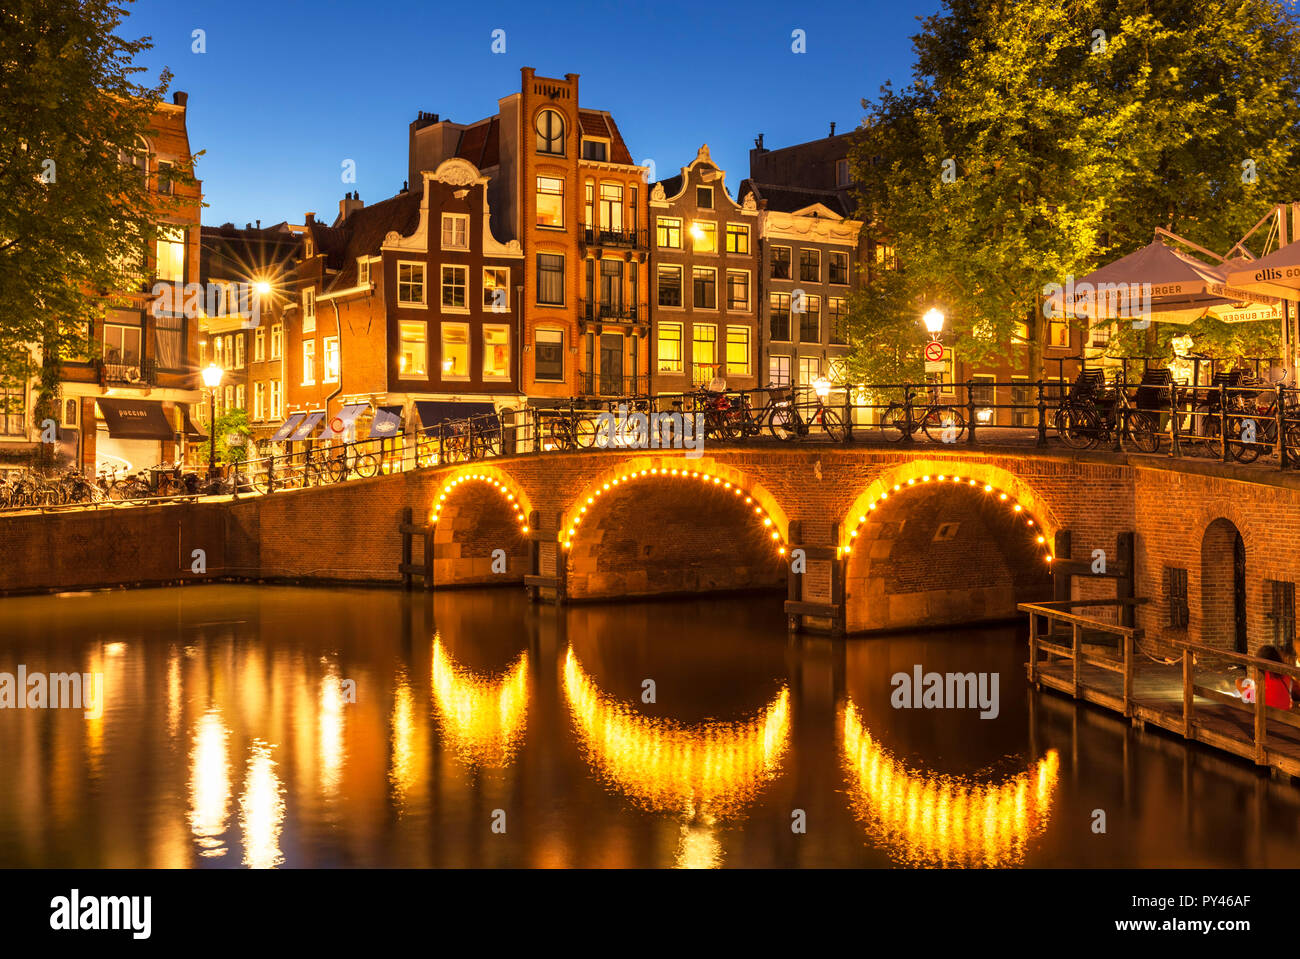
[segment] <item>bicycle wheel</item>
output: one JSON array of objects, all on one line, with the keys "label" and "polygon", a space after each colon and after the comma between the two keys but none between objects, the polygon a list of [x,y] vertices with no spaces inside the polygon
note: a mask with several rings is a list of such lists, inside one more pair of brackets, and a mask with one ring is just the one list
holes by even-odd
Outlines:
[{"label": "bicycle wheel", "polygon": [[1216,459],[1222,459],[1223,449],[1221,434],[1220,421],[1217,415],[1206,419],[1205,426],[1205,433],[1202,438],[1206,448],[1211,456]]},{"label": "bicycle wheel", "polygon": [[799,427],[800,423],[798,413],[790,406],[786,405],[773,408],[770,415],[768,424],[771,435],[782,442],[790,442],[800,434]]},{"label": "bicycle wheel", "polygon": [[1239,439],[1230,440],[1230,453],[1240,463],[1250,463],[1258,459],[1262,452],[1261,443],[1272,443],[1267,434],[1269,424],[1255,417],[1233,417],[1229,425]]},{"label": "bicycle wheel", "polygon": [[594,420],[586,417],[575,418],[572,428],[573,443],[577,444],[575,448],[587,449],[596,445],[598,431]]},{"label": "bicycle wheel", "polygon": [[349,472],[348,465],[344,457],[340,456],[327,461],[325,473],[329,483],[339,483],[343,482],[348,478]]},{"label": "bicycle wheel", "polygon": [[821,407],[821,425],[828,437],[835,442],[843,442],[847,435],[847,431],[840,411],[829,407]]},{"label": "bicycle wheel", "polygon": [[890,403],[879,421],[878,428],[883,438],[890,442],[899,442],[908,435],[907,410],[903,404],[896,401]]},{"label": "bicycle wheel", "polygon": [[935,407],[928,410],[921,423],[922,430],[930,441],[952,444],[960,440],[965,433],[966,427],[964,417],[959,409],[949,406]]},{"label": "bicycle wheel", "polygon": [[1160,434],[1155,417],[1149,413],[1142,411],[1130,413],[1128,419],[1129,435],[1134,445],[1140,452],[1149,453],[1154,453],[1158,451],[1160,444]]},{"label": "bicycle wheel", "polygon": [[1083,450],[1092,448],[1099,441],[1101,423],[1096,413],[1089,408],[1078,406],[1064,406],[1056,412],[1055,427],[1059,436],[1064,444],[1073,449]]},{"label": "bicycle wheel", "polygon": [[365,478],[373,477],[378,474],[380,467],[380,459],[376,454],[368,453],[357,458],[354,464],[354,470],[358,476]]}]

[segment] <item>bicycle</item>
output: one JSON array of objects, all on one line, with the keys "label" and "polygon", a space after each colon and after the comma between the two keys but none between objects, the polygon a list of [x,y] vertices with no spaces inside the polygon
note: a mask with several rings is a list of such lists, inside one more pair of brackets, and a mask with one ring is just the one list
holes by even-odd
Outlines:
[{"label": "bicycle", "polygon": [[1058,436],[1067,447],[1080,450],[1088,450],[1108,442],[1120,431],[1125,432],[1139,452],[1154,453],[1159,449],[1160,435],[1156,419],[1149,411],[1129,409],[1124,391],[1120,388],[1108,389],[1103,370],[1082,370],[1069,392],[1061,401],[1054,415],[1054,425]]},{"label": "bicycle", "polygon": [[571,412],[556,411],[539,411],[538,423],[542,434],[541,448],[546,451],[562,451],[591,448],[597,441],[597,428],[593,419]]},{"label": "bicycle", "polygon": [[833,441],[840,442],[848,435],[841,413],[833,407],[825,405],[820,395],[813,391],[813,401],[802,404],[813,412],[807,419],[801,414],[792,389],[787,387],[773,393],[768,421],[769,432],[777,439],[786,442],[808,436],[813,426],[820,426]]},{"label": "bicycle", "polygon": [[933,442],[956,443],[966,431],[966,422],[960,407],[939,403],[938,387],[930,389],[930,397],[919,418],[912,415],[912,399],[910,387],[907,391],[903,402],[892,401],[886,409],[878,425],[881,434],[888,442],[898,442],[913,435],[919,429]]}]

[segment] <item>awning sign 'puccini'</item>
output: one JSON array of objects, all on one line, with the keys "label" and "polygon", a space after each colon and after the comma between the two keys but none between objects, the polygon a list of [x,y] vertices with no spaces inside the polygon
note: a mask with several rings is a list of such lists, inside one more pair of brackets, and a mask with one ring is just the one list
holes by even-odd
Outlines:
[{"label": "awning sign 'puccini'", "polygon": [[176,432],[166,415],[160,401],[100,397],[96,401],[110,436],[119,439],[150,439],[163,440],[174,439]]}]

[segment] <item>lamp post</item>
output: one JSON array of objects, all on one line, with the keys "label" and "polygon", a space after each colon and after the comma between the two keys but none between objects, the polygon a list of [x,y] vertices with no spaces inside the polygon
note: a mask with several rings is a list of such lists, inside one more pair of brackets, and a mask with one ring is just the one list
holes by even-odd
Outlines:
[{"label": "lamp post", "polygon": [[215,391],[219,386],[225,372],[213,362],[202,371],[202,379],[209,392],[210,409],[209,424],[209,444],[210,448],[209,469],[209,478],[215,476],[216,469],[215,464]]}]

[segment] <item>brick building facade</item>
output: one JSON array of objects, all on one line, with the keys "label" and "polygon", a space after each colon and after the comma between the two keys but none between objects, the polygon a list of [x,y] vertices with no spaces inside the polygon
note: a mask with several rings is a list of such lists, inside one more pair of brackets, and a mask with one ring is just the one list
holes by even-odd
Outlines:
[{"label": "brick building facade", "polygon": [[652,380],[653,393],[685,392],[721,377],[730,389],[752,389],[765,383],[759,350],[757,257],[759,226],[758,206],[751,200],[738,204],[726,186],[725,172],[716,167],[705,144],[680,174],[654,184],[649,201],[652,235],[652,307],[655,353]]}]

